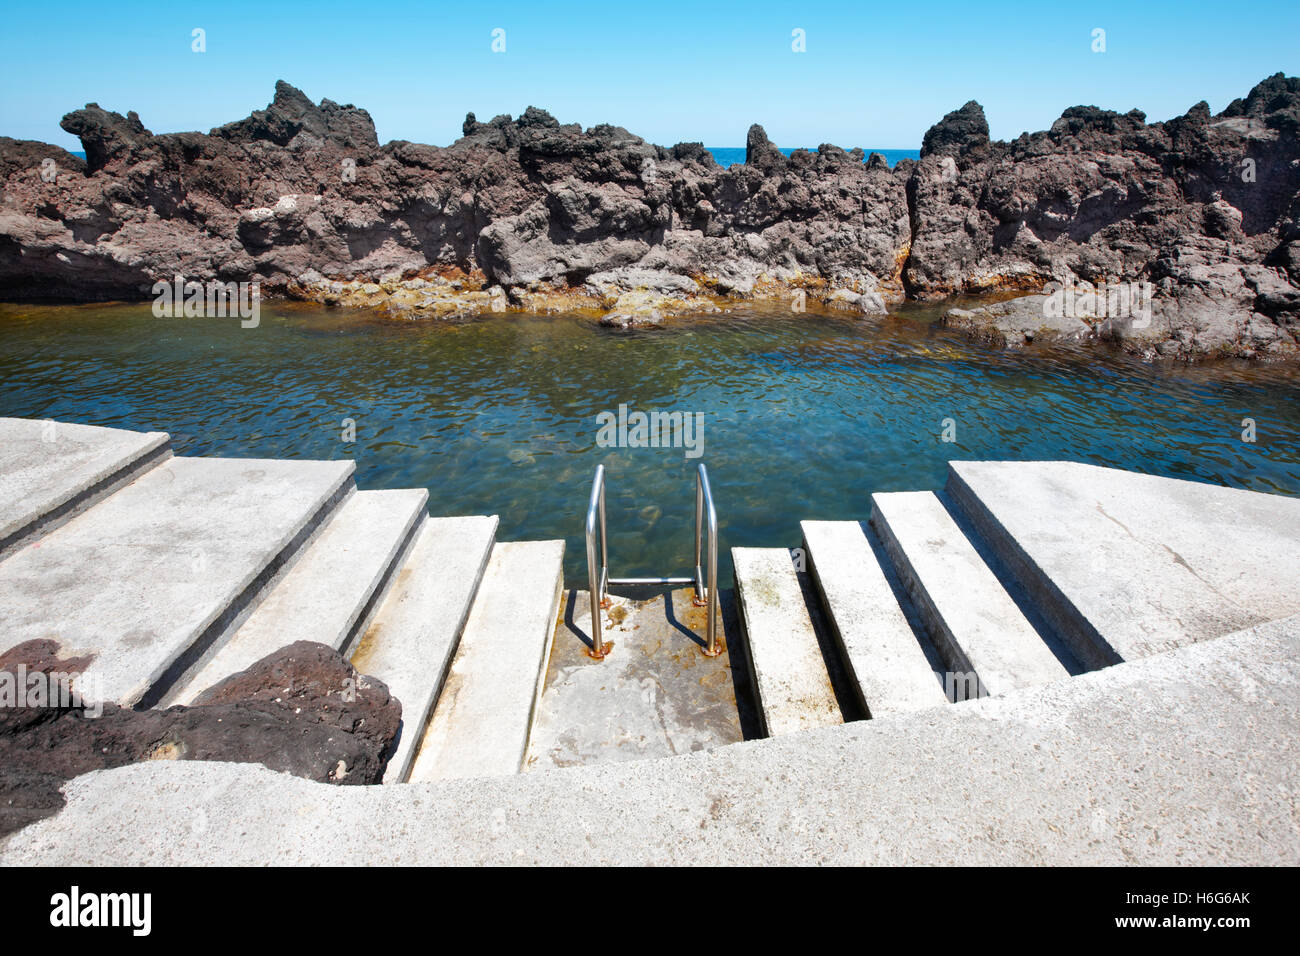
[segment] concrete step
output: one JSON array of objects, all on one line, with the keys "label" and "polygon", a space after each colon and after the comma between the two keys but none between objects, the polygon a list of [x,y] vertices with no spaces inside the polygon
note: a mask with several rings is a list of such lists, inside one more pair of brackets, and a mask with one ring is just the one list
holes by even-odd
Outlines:
[{"label": "concrete step", "polygon": [[203,691],[279,649],[300,640],[321,642],[343,652],[363,628],[411,542],[418,523],[425,519],[428,494],[426,489],[359,491],[347,497],[303,552],[225,644],[196,664],[163,698],[162,705],[189,704]]},{"label": "concrete step", "polygon": [[169,436],[161,432],[144,433],[113,428],[28,419],[0,418],[0,558],[49,532],[171,455]]},{"label": "concrete step", "polygon": [[808,562],[854,685],[859,689],[864,707],[873,718],[947,703],[940,675],[936,675],[860,524],[855,521],[805,521],[801,523]]},{"label": "concrete step", "polygon": [[737,596],[759,702],[760,722],[767,737],[815,727],[844,722],[789,552],[783,549],[732,548]]},{"label": "concrete step", "polygon": [[[871,524],[881,539],[951,673],[948,679],[960,682],[973,695],[977,689],[964,682],[972,675],[977,679],[979,694],[995,694],[1068,676],[1068,671],[1035,630],[940,502],[932,492],[874,493]],[[955,700],[969,695],[960,690]]]},{"label": "concrete step", "polygon": [[83,691],[91,698],[149,707],[156,688],[166,688],[212,645],[316,529],[352,485],[353,462],[301,461],[173,457],[158,465],[54,531],[0,563],[0,650],[37,638],[55,638],[65,655],[93,656],[92,674]]},{"label": "concrete step", "polygon": [[458,647],[409,776],[411,782],[446,779],[509,775],[520,772],[527,752],[531,726],[545,678],[563,583],[563,540],[495,543]]},{"label": "concrete step", "polygon": [[360,673],[382,680],[402,705],[402,727],[383,782],[396,783],[406,780],[432,708],[440,691],[490,554],[498,521],[496,515],[429,519],[422,524],[408,557],[366,631],[351,654],[351,662]]},{"label": "concrete step", "polygon": [[1073,462],[951,462],[947,487],[950,497],[1082,663],[1093,669],[1147,656],[1300,613],[1300,499],[1117,470]]}]

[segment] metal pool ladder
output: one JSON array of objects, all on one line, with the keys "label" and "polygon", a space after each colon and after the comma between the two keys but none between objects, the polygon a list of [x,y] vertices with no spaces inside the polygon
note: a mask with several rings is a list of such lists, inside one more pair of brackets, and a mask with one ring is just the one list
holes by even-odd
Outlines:
[{"label": "metal pool ladder", "polygon": [[[608,586],[693,584],[695,589],[694,605],[707,607],[706,646],[700,650],[708,657],[718,656],[722,650],[717,641],[717,518],[705,465],[699,463],[696,476],[695,565],[694,577],[610,578],[608,572],[606,538],[605,469],[603,464],[597,466],[586,516],[585,530],[589,587],[591,596],[592,646],[587,652],[592,658],[603,659],[608,652],[601,633],[600,610],[609,606]],[[707,529],[707,588],[702,565],[703,537]],[[597,552],[597,532],[599,532],[599,552]]]}]

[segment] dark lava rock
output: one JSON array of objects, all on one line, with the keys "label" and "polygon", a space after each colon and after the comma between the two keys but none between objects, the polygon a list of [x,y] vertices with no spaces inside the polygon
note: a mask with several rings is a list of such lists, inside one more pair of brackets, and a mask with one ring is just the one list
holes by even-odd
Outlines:
[{"label": "dark lava rock", "polygon": [[[324,783],[367,784],[380,782],[400,726],[402,708],[383,683],[357,673],[341,656],[326,645],[303,641],[287,646],[204,692],[193,706],[140,711],[105,705],[98,717],[84,707],[51,701],[52,707],[0,707],[0,836],[55,812],[64,804],[60,789],[67,780],[84,773],[151,759],[250,762]],[[59,659],[57,642],[37,639],[17,646],[0,656],[0,671],[11,673],[77,673],[90,661]]]},{"label": "dark lava rock", "polygon": [[281,80],[276,83],[273,101],[265,110],[253,112],[248,118],[213,129],[210,135],[234,142],[251,143],[257,141],[267,141],[280,146],[289,146],[297,136],[305,132],[318,139],[346,147],[367,150],[377,148],[378,143],[374,124],[368,112],[349,105],[343,106],[324,98],[318,107],[298,89]]},{"label": "dark lava rock", "polygon": [[969,101],[959,109],[949,113],[927,131],[923,138],[921,153],[922,158],[932,155],[957,155],[989,145],[989,127],[982,107],[977,101]]},{"label": "dark lava rock", "polygon": [[[307,274],[365,282],[444,268],[483,273],[482,286],[501,285],[513,301],[529,290],[582,287],[592,275],[630,269],[697,278],[717,293],[743,298],[779,283],[929,300],[966,293],[1040,292],[1048,281],[1156,282],[1159,320],[1145,338],[1164,336],[1132,347],[1188,358],[1212,355],[1300,356],[1290,243],[1300,238],[1300,79],[1276,74],[1215,116],[1203,102],[1165,123],[1147,123],[1144,113],[1071,106],[1046,130],[992,142],[982,106],[972,101],[946,115],[925,134],[921,159],[888,168],[882,157],[827,145],[786,158],[757,124],[748,130],[745,163],[722,169],[699,143],[658,147],[617,126],[565,124],[536,106],[484,122],[467,114],[461,139],[445,148],[402,142],[379,145],[366,111],[324,100],[318,104],[282,81],[267,109],[205,133],[152,135],[133,112],[125,116],[90,105],[63,118],[88,152],[84,166],[56,148],[0,139],[0,299],[141,299],[158,279],[258,281],[264,295],[289,294]],[[57,180],[42,180],[40,163],[55,157]]]}]

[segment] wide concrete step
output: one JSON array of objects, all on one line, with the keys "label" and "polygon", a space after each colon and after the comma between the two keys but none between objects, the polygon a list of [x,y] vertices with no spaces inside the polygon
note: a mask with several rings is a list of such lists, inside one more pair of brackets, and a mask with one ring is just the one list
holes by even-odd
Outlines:
[{"label": "wide concrete step", "polygon": [[497,516],[430,518],[422,524],[408,557],[369,627],[352,652],[351,662],[360,673],[382,680],[402,705],[402,727],[385,775],[385,784],[405,781],[435,701],[440,691],[490,554],[498,522]]},{"label": "wide concrete step", "polygon": [[129,705],[152,703],[148,695],[168,685],[224,633],[227,626],[310,535],[352,485],[353,462],[301,461],[173,457],[153,468],[48,535],[0,563],[0,650],[31,639],[50,638],[60,643],[64,655],[92,656],[91,676],[82,683],[87,697]]},{"label": "wide concrete step", "polygon": [[776,736],[813,727],[843,723],[843,718],[789,552],[783,549],[732,548],[737,595],[759,702],[760,721],[767,736]]},{"label": "wide concrete step", "polygon": [[425,518],[428,491],[423,489],[359,491],[348,496],[289,569],[226,642],[192,668],[163,699],[163,705],[191,703],[201,692],[283,647],[301,640],[321,642],[341,651],[346,649],[366,622],[411,541],[418,523]]},{"label": "wide concrete step", "polygon": [[0,556],[12,552],[61,524],[171,455],[169,436],[161,432],[143,433],[113,428],[28,419],[0,418]]},{"label": "wide concrete step", "polygon": [[1068,676],[1068,671],[1047,646],[933,492],[874,493],[871,526],[876,530],[949,669],[949,685],[970,689],[956,696],[958,700],[970,693],[995,694]]},{"label": "wide concrete step", "polygon": [[520,772],[528,749],[530,730],[545,677],[563,583],[563,540],[495,543],[454,659],[409,776],[411,782],[445,779],[511,775]]},{"label": "wide concrete step", "polygon": [[1093,669],[1143,657],[1300,613],[1300,499],[1099,467],[1075,462],[951,462],[947,488],[952,499],[1082,662]]},{"label": "wide concrete step", "polygon": [[855,521],[803,521],[801,525],[809,563],[853,684],[859,689],[864,707],[872,717],[921,709],[948,702],[939,676],[934,671],[890,585],[860,524]]}]

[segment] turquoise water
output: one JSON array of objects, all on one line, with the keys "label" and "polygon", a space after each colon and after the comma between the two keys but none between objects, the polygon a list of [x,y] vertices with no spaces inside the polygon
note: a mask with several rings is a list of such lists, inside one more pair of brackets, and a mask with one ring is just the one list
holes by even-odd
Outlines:
[{"label": "turquoise water", "polygon": [[[706,147],[720,166],[727,167],[739,163],[744,163],[746,154],[746,147]],[[878,152],[882,154],[892,169],[902,158],[919,159],[921,151],[912,149],[876,149],[864,148],[865,157],[869,157],[872,152]],[[793,153],[795,148],[780,148],[781,152],[788,156]],[[817,147],[806,147],[812,152],[816,153]]]},{"label": "turquoise water", "polygon": [[[155,319],[145,304],[60,307],[0,305],[0,414],[170,431],[178,454],[355,459],[360,488],[427,486],[433,514],[498,513],[502,540],[565,537],[569,582],[582,580],[584,511],[595,464],[607,465],[611,565],[615,575],[680,574],[691,564],[694,466],[682,448],[607,448],[597,445],[597,414],[619,408],[702,413],[704,450],[721,522],[724,582],[730,579],[726,548],[737,545],[798,547],[800,518],[865,519],[872,491],[939,488],[949,458],[1068,459],[1300,495],[1300,375],[1284,369],[1232,364],[1200,368],[1149,366],[1102,352],[1000,352],[930,327],[941,307],[907,306],[895,317],[870,321],[749,307],[660,330],[618,332],[579,317],[494,316],[455,323],[398,320],[298,305],[264,306],[259,328],[243,329],[235,319]],[[1256,419],[1257,443],[1240,441],[1244,417]],[[356,422],[356,441],[340,440],[346,418]],[[941,441],[945,418],[954,420],[956,442]]]}]

